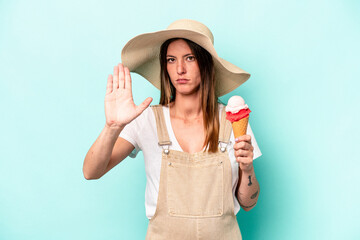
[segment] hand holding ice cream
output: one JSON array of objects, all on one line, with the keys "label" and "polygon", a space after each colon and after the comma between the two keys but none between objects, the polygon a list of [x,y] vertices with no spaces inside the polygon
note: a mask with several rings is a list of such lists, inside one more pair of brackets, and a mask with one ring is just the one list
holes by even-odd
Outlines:
[{"label": "hand holding ice cream", "polygon": [[251,136],[246,134],[247,127],[248,123],[250,110],[242,97],[238,96],[234,96],[229,99],[228,104],[225,109],[226,113],[226,119],[231,121],[235,139],[234,149],[234,153],[237,161],[242,171],[251,171],[252,167],[253,155],[253,147],[251,144]]}]

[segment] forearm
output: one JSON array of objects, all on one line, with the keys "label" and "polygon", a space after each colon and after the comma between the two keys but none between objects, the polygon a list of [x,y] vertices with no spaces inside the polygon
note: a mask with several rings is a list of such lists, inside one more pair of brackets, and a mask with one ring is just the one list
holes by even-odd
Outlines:
[{"label": "forearm", "polygon": [[250,171],[245,172],[240,169],[240,166],[239,169],[239,182],[236,194],[237,194],[237,198],[241,206],[244,210],[248,211],[254,207],[256,205],[258,198],[260,190],[260,186],[255,176],[254,166]]},{"label": "forearm", "polygon": [[124,127],[118,128],[110,128],[106,124],[99,136],[89,150],[85,158],[83,166],[83,174],[86,179],[97,179],[101,177],[104,173],[108,164],[109,164],[110,159],[115,143],[119,135],[123,128]]}]

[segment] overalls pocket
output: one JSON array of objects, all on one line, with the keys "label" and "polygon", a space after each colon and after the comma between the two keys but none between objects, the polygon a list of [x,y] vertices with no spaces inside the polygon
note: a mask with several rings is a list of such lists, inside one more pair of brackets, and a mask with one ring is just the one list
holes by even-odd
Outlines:
[{"label": "overalls pocket", "polygon": [[169,161],[167,165],[167,194],[168,212],[170,216],[187,217],[214,217],[223,215],[223,163],[220,159],[209,163],[205,161],[201,163],[181,163]]}]

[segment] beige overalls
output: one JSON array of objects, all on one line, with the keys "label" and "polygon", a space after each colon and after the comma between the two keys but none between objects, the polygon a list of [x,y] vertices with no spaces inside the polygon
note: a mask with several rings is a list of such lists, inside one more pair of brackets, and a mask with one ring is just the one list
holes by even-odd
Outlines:
[{"label": "beige overalls", "polygon": [[234,205],[232,191],[232,173],[229,155],[226,149],[226,145],[229,141],[231,130],[231,123],[225,119],[225,111],[222,112],[221,116],[219,138],[219,150],[217,153],[199,152],[193,154],[169,149],[170,142],[161,105],[151,106],[155,114],[159,145],[163,147],[159,189],[156,211],[154,215],[149,222],[146,240],[241,240],[242,238],[236,217],[234,213]]}]

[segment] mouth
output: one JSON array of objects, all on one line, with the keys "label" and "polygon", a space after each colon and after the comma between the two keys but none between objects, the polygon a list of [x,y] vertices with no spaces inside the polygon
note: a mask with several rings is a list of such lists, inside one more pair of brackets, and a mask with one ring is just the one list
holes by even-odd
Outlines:
[{"label": "mouth", "polygon": [[188,79],[177,79],[176,82],[181,84],[182,83],[186,83],[190,80]]}]

